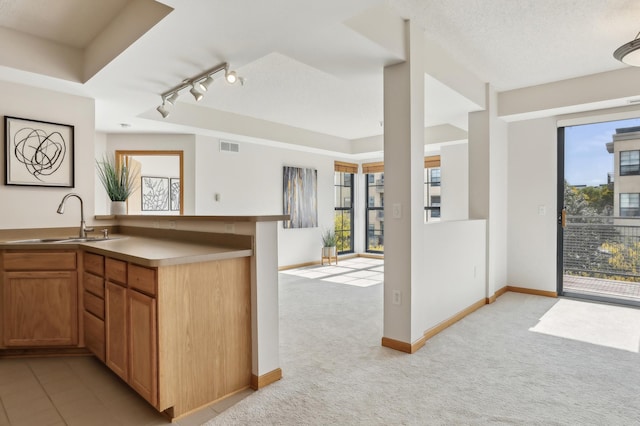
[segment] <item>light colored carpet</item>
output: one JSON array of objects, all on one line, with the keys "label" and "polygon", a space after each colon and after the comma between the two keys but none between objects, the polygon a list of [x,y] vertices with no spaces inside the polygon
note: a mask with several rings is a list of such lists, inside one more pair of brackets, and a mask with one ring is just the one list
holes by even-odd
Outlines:
[{"label": "light colored carpet", "polygon": [[211,425],[516,425],[623,425],[640,424],[640,357],[638,353],[532,331],[549,310],[563,300],[511,293],[505,294],[493,304],[482,308],[433,338],[417,354],[409,355],[381,347],[382,325],[382,285],[362,288],[280,274],[281,354],[282,380],[249,396],[206,424]]}]

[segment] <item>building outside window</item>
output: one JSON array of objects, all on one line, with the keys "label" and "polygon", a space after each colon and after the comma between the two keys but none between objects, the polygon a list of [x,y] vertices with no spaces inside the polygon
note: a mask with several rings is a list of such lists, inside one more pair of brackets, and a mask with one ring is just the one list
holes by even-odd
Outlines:
[{"label": "building outside window", "polygon": [[350,253],[354,252],[353,241],[353,232],[352,227],[354,216],[353,200],[354,190],[354,174],[345,172],[334,172],[334,192],[335,214],[334,218],[337,243],[337,251],[339,254]]}]

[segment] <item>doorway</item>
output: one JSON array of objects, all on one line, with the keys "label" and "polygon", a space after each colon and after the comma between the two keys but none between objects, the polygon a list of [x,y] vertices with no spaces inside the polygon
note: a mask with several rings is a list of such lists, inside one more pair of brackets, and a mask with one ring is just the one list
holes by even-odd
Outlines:
[{"label": "doorway", "polygon": [[640,306],[640,119],[631,119],[558,128],[558,255],[557,280],[558,294],[568,296]]},{"label": "doorway", "polygon": [[127,201],[127,214],[134,215],[184,215],[184,168],[183,151],[155,150],[151,151],[141,150],[117,150],[115,154],[117,164],[125,163],[138,174],[139,184],[138,189]]}]

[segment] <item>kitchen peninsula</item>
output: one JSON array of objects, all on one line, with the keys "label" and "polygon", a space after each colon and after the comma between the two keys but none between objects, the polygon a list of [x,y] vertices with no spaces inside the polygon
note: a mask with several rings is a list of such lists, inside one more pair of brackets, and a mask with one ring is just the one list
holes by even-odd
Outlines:
[{"label": "kitchen peninsula", "polygon": [[202,217],[196,216],[101,216],[93,222],[97,232],[106,228],[113,236],[107,240],[76,242],[19,242],[24,239],[69,236],[70,229],[13,230],[0,231],[2,270],[0,298],[3,306],[0,331],[0,356],[42,349],[88,349],[157,409],[174,419],[250,386],[257,390],[281,378],[278,354],[277,224],[287,216]]}]

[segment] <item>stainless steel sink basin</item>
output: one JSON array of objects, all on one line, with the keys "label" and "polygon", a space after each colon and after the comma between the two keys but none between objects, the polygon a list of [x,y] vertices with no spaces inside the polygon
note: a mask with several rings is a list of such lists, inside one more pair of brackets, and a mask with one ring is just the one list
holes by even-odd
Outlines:
[{"label": "stainless steel sink basin", "polygon": [[116,239],[119,237],[86,237],[82,238],[76,237],[69,237],[65,238],[52,238],[30,239],[7,241],[4,243],[15,244],[30,244],[53,243],[92,242],[106,241],[109,240]]}]

